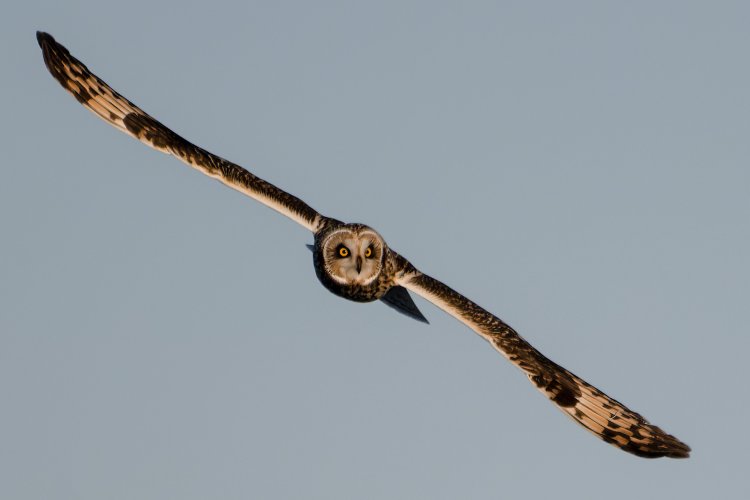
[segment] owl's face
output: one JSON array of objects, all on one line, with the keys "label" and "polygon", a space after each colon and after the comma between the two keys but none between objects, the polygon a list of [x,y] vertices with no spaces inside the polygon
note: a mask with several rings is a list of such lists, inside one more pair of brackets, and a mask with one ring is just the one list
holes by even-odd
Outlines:
[{"label": "owl's face", "polygon": [[383,260],[386,246],[381,236],[369,227],[357,225],[348,225],[335,230],[326,236],[321,245],[321,252],[326,274],[335,282],[342,285],[358,285],[365,286],[374,282],[380,274],[383,268]]}]

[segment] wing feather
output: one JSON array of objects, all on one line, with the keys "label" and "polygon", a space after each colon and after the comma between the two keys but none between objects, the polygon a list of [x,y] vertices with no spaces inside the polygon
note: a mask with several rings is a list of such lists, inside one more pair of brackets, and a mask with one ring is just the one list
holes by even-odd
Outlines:
[{"label": "wing feather", "polygon": [[256,176],[238,165],[215,155],[189,142],[146,113],[130,101],[118,93],[93,73],[50,35],[42,32],[36,32],[46,65],[53,77],[85,107],[114,127],[153,148],[167,154],[173,155],[190,166],[255,199],[292,219],[313,232],[317,230],[323,218],[319,213],[299,199]]},{"label": "wing feather", "polygon": [[628,452],[642,457],[653,458],[660,457],[685,458],[689,456],[689,446],[651,424],[643,417],[589,384],[574,374],[547,358],[520,336],[515,330],[498,318],[443,283],[408,266],[408,270],[396,281],[401,285],[428,300],[465,324],[489,342],[492,346],[523,371],[538,389],[570,417],[603,440]]}]

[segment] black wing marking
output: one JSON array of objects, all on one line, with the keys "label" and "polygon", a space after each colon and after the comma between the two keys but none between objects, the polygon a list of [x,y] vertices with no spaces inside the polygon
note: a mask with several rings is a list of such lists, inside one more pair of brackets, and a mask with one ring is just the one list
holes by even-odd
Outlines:
[{"label": "black wing marking", "polygon": [[507,324],[459,293],[439,281],[410,267],[398,280],[401,285],[427,299],[465,324],[488,341],[492,346],[523,371],[537,388],[563,411],[584,427],[605,441],[626,451],[642,457],[653,458],[659,457],[684,458],[689,457],[690,447],[673,436],[652,425],[644,418],[546,357],[532,346]]},{"label": "black wing marking", "polygon": [[319,228],[323,216],[299,199],[254,175],[240,166],[215,155],[189,142],[146,113],[106,84],[50,35],[42,32],[36,32],[46,65],[53,77],[85,107],[113,126],[156,150],[173,155],[190,166],[255,199],[292,219],[314,232]]}]

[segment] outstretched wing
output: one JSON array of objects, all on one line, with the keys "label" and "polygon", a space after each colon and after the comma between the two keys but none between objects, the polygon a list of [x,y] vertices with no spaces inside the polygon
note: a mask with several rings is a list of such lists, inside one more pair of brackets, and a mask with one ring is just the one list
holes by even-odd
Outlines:
[{"label": "outstretched wing", "polygon": [[108,86],[105,82],[88,70],[86,66],[70,54],[68,50],[47,33],[37,32],[37,38],[43,53],[45,63],[51,74],[85,107],[118,129],[134,137],[149,146],[162,152],[173,155],[192,167],[253,198],[296,221],[313,232],[317,230],[323,217],[301,200],[252,174],[243,168],[211,153],[191,143],[175,133]]},{"label": "outstretched wing", "polygon": [[685,458],[689,456],[690,447],[653,425],[644,418],[544,356],[508,325],[498,318],[441,282],[410,267],[396,282],[428,300],[458,319],[488,341],[492,346],[523,371],[542,393],[576,421],[603,440],[638,456],[650,458],[662,457]]}]

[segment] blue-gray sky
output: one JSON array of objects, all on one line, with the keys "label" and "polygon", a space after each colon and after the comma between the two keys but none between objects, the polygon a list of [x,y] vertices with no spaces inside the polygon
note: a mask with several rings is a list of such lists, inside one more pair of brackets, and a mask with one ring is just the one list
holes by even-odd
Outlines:
[{"label": "blue-gray sky", "polygon": [[[0,137],[4,154],[0,192],[1,261],[0,272],[0,497],[9,499],[400,498],[670,498],[747,497],[747,304],[750,293],[750,167],[750,73],[748,61],[750,6],[745,2],[289,2],[104,2],[21,1],[4,9],[0,27],[3,83]],[[111,85],[177,132],[302,198],[325,215],[370,224],[413,263],[504,318],[544,353],[690,444],[694,455],[687,461],[637,459],[598,441],[554,408],[523,375],[468,329],[426,302],[418,301],[432,325],[421,325],[379,304],[353,304],[329,294],[315,279],[304,228],[116,131],[82,108],[47,74],[33,32],[47,30]]]}]

